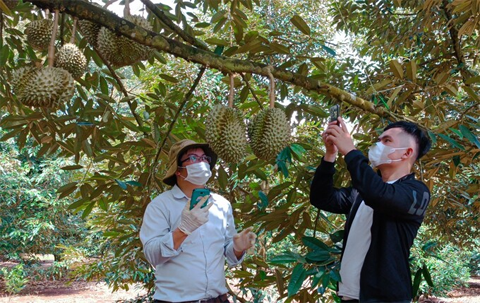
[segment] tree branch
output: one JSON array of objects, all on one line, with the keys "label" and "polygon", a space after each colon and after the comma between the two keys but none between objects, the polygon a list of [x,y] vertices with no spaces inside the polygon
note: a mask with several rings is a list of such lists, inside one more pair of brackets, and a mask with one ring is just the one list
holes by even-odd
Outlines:
[{"label": "tree branch", "polygon": [[183,108],[193,94],[201,79],[204,73],[206,68],[202,67],[199,72],[193,84],[190,89],[185,96],[181,104],[180,104],[176,113],[170,124],[168,129],[158,149],[153,162],[151,165],[151,170],[146,182],[147,188],[146,195],[144,195],[144,203],[143,207],[145,208],[147,203],[147,199],[146,198],[150,197],[151,188],[150,183],[153,178],[152,178],[156,171],[156,166],[158,162],[159,157],[162,151],[167,139],[169,136]]},{"label": "tree branch", "polygon": [[452,16],[450,12],[447,8],[449,4],[448,0],[443,0],[443,8],[447,21],[447,27],[450,23],[449,29],[449,33],[453,44],[455,58],[457,59],[458,65],[462,64],[463,65],[460,69],[464,84],[467,79],[471,77],[471,74],[468,72],[467,67],[461,47],[461,43],[460,39],[458,35],[458,31],[455,27],[454,23],[452,21]]},{"label": "tree branch", "polygon": [[[193,47],[140,27],[128,21],[123,19],[108,11],[83,1],[65,0],[25,0],[45,9],[61,9],[68,13],[81,19],[85,19],[101,25],[125,36],[139,43],[173,55],[191,62],[197,63],[209,68],[213,68],[226,73],[251,73],[268,77],[268,69],[266,64],[230,58],[212,53],[212,52]],[[377,107],[371,102],[355,96],[348,92],[333,86],[311,78],[279,68],[273,68],[272,73],[275,78],[282,81],[291,83],[307,90],[314,91],[326,95],[382,117],[389,115],[382,107]]]}]

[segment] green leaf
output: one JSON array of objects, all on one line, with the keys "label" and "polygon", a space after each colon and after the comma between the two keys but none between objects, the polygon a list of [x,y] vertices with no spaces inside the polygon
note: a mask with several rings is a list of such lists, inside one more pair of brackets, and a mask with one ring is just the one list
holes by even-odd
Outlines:
[{"label": "green leaf", "polygon": [[83,212],[81,217],[84,219],[90,214],[96,202],[94,201],[92,201],[85,209]]},{"label": "green leaf", "polygon": [[220,167],[218,170],[218,178],[219,184],[221,188],[221,189],[225,190],[227,188],[228,184],[228,176],[226,172],[223,167],[224,166],[220,166]]},{"label": "green leaf", "polygon": [[330,235],[330,239],[333,241],[331,242],[337,243],[343,240],[344,232],[344,230],[339,230],[335,232],[331,234]]},{"label": "green leaf", "polygon": [[290,22],[296,27],[303,33],[306,35],[310,35],[311,31],[308,25],[307,24],[300,16],[296,15],[290,19]]},{"label": "green leaf", "polygon": [[269,262],[274,264],[278,264],[293,263],[298,261],[299,260],[299,256],[292,252],[287,252],[276,256],[272,258]]},{"label": "green leaf", "polygon": [[317,250],[307,253],[306,257],[307,261],[312,262],[310,263],[317,262],[321,262],[329,259],[330,258],[330,254],[328,251],[322,250]]},{"label": "green leaf", "polygon": [[327,45],[321,44],[321,46],[325,52],[326,51],[329,54],[334,57],[336,56],[336,52],[331,48],[326,46]]},{"label": "green leaf", "polygon": [[327,245],[318,239],[314,237],[305,236],[301,238],[304,245],[315,251],[315,250],[326,251],[328,252],[330,249]]},{"label": "green leaf", "polygon": [[259,191],[258,194],[260,199],[260,203],[258,203],[258,206],[260,210],[262,210],[264,209],[268,206],[269,202],[267,195],[262,191]]},{"label": "green leaf", "polygon": [[123,189],[126,190],[127,188],[127,184],[124,182],[120,180],[116,179],[115,178],[116,183]]},{"label": "green leaf", "polygon": [[464,137],[474,144],[479,148],[480,148],[480,142],[477,136],[474,135],[466,126],[462,125],[461,124],[459,128]]},{"label": "green leaf", "polygon": [[140,182],[134,181],[126,181],[125,183],[130,185],[132,186],[143,187],[143,186]]},{"label": "green leaf", "polygon": [[5,64],[9,56],[9,48],[6,46],[2,46],[2,47],[0,51],[0,66],[5,66]]},{"label": "green leaf", "polygon": [[420,284],[422,275],[422,268],[419,268],[415,274],[415,275],[413,283],[413,297],[415,297],[417,296]]},{"label": "green leaf", "polygon": [[302,264],[297,264],[294,269],[292,273],[288,287],[288,297],[290,297],[296,294],[300,289],[303,283],[307,276],[306,271]]},{"label": "green leaf", "polygon": [[102,94],[109,96],[107,95],[109,95],[109,91],[108,84],[105,78],[103,77],[101,77],[100,80],[100,86]]},{"label": "green leaf", "polygon": [[306,151],[304,147],[298,144],[295,143],[290,145],[290,149],[298,156],[300,160],[305,152],[306,154]]},{"label": "green leaf", "polygon": [[67,166],[61,167],[61,169],[66,170],[75,170],[83,168],[83,166],[81,165],[73,165],[71,166]]},{"label": "green leaf", "polygon": [[437,135],[441,137],[441,138],[449,143],[454,147],[456,147],[462,150],[465,150],[465,148],[457,142],[451,138],[443,134],[439,134]]},{"label": "green leaf", "polygon": [[159,74],[160,77],[165,80],[173,83],[177,83],[180,81],[174,77],[171,76],[166,74]]},{"label": "green leaf", "polygon": [[427,283],[430,287],[434,287],[434,283],[433,282],[429,271],[426,265],[427,264],[424,264],[422,270],[423,275]]}]

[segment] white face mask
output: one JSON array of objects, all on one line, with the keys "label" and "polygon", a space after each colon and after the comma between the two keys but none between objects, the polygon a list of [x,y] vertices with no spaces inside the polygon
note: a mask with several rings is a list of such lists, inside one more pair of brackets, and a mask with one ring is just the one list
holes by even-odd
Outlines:
[{"label": "white face mask", "polygon": [[[187,177],[183,178],[187,181],[193,184],[202,186],[206,184],[212,174],[210,169],[210,165],[206,162],[197,162],[199,163],[194,163],[185,167],[178,167],[181,168],[186,168],[187,170]],[[184,177],[180,175],[182,178]]]},{"label": "white face mask", "polygon": [[372,166],[376,167],[382,164],[386,164],[394,162],[402,161],[402,159],[399,159],[393,160],[388,157],[388,155],[398,150],[407,149],[408,149],[408,147],[400,148],[395,148],[388,146],[387,146],[380,142],[375,143],[377,144],[372,145],[369,149],[368,156]]}]

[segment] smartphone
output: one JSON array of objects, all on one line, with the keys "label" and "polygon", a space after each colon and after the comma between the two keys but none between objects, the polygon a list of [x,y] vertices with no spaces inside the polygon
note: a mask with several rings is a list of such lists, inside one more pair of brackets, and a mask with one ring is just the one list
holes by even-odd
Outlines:
[{"label": "smartphone", "polygon": [[337,121],[340,114],[340,106],[337,104],[330,108],[330,122]]},{"label": "smartphone", "polygon": [[[203,197],[211,195],[210,194],[210,190],[206,188],[195,188],[192,193],[191,199],[190,202],[190,211]],[[208,198],[201,207],[201,208],[205,207],[208,203]]]}]

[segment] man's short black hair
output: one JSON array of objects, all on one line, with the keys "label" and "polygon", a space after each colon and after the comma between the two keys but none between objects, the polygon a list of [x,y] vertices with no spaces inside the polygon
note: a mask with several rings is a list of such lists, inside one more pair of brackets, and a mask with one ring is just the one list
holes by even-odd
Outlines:
[{"label": "man's short black hair", "polygon": [[404,131],[412,136],[415,140],[417,144],[418,148],[417,160],[423,156],[430,150],[431,146],[431,142],[426,131],[418,126],[417,124],[411,122],[403,121],[399,121],[390,124],[386,127],[385,127],[384,131],[394,128],[400,128]]}]

